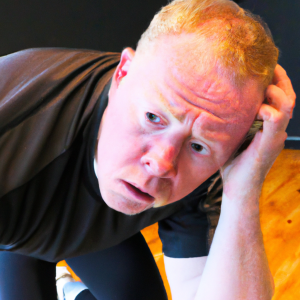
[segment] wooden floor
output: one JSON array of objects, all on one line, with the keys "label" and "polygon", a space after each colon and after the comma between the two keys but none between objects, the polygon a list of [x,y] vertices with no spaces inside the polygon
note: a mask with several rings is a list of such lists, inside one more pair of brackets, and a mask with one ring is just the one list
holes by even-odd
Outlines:
[{"label": "wooden floor", "polygon": [[[283,150],[270,171],[265,181],[261,197],[261,221],[267,255],[272,273],[275,281],[276,291],[273,300],[296,300],[300,299],[300,150]],[[153,254],[161,273],[170,299],[171,295],[164,269],[162,249],[162,246],[157,233],[158,226],[156,224],[143,230],[142,232]]]},{"label": "wooden floor", "polygon": [[[266,179],[264,184],[260,201],[261,205],[261,221],[266,250],[271,270],[275,281],[276,291],[273,300],[300,300],[300,150],[283,150],[270,171]],[[165,274],[163,262],[163,255],[161,252],[161,244],[157,236],[157,224],[144,230],[144,235],[153,253],[161,272],[162,276],[167,288],[169,299],[171,299],[170,292]]]},{"label": "wooden floor", "polygon": [[272,300],[296,300],[300,299],[300,150],[284,150],[278,158],[267,176],[263,189],[261,199],[261,221],[266,250],[271,270],[275,280],[276,292]]}]

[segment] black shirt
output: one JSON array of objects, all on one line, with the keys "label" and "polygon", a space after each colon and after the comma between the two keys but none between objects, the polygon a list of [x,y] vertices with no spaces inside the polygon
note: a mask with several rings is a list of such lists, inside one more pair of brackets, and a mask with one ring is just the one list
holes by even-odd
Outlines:
[{"label": "black shirt", "polygon": [[0,57],[0,243],[0,249],[19,253],[50,261],[56,261],[104,249],[117,244],[155,222],[160,221],[160,233],[166,254],[172,257],[186,257],[207,255],[209,246],[207,242],[211,225],[207,213],[199,203],[204,201],[211,179],[208,180],[187,197],[175,203],[159,208],[152,208],[137,215],[129,216],[109,208],[102,199],[93,166],[96,139],[103,112],[107,104],[109,82],[119,61],[119,54],[85,50],[53,49],[31,49]]}]

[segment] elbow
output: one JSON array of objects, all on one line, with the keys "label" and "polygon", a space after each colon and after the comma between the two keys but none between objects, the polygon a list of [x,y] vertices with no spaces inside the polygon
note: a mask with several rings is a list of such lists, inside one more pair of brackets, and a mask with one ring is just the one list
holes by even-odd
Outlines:
[{"label": "elbow", "polygon": [[273,297],[275,293],[275,284],[274,279],[271,273],[270,274],[270,295],[269,299],[271,300]]},{"label": "elbow", "polygon": [[265,297],[263,299],[267,300],[271,300],[273,297],[275,293],[275,285],[273,277],[270,271],[269,280],[266,280],[265,285],[265,292],[264,290]]}]

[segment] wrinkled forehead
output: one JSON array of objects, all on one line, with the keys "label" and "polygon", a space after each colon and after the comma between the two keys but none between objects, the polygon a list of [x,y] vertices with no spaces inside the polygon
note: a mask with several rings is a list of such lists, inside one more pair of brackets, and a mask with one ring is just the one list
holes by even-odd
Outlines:
[{"label": "wrinkled forehead", "polygon": [[185,100],[170,88],[169,93],[161,94],[156,100],[161,103],[165,109],[178,119],[180,122],[184,122],[186,116],[190,115],[191,112],[196,117],[194,125],[194,128],[198,134],[200,134],[206,138],[212,140],[223,142],[230,140],[233,136],[238,139],[243,137],[249,129],[253,120],[253,115],[249,118],[241,117],[239,110],[231,117],[222,112],[228,112],[228,108],[227,110],[221,107],[218,111],[213,106],[211,101],[195,99],[196,105],[192,104],[190,105],[191,100]]},{"label": "wrinkled forehead", "polygon": [[213,68],[208,65],[206,70],[199,72],[196,70],[181,66],[174,68],[170,68],[170,71],[165,73],[164,81],[166,85],[170,86],[176,95],[178,95],[190,104],[200,108],[229,123],[240,123],[250,118],[253,119],[257,112],[263,100],[263,92],[260,91],[256,83],[249,80],[243,87],[242,89],[238,89],[232,85],[230,81]]},{"label": "wrinkled forehead", "polygon": [[149,57],[148,61],[150,65],[155,71],[155,77],[172,89],[175,93],[192,104],[203,108],[221,118],[226,119],[232,119],[233,122],[242,121],[246,118],[253,117],[256,113],[263,99],[263,90],[261,84],[252,78],[249,78],[242,87],[237,88],[233,83],[229,72],[217,64],[211,45],[207,40],[199,41],[194,34],[189,33],[177,35],[168,35],[161,38],[157,41],[149,52]]},{"label": "wrinkled forehead", "polygon": [[[263,100],[263,90],[260,84],[250,77],[241,88],[237,88],[231,81],[226,72],[216,64],[213,53],[210,48],[210,45],[204,43],[199,50],[199,41],[195,41],[193,34],[181,34],[178,36],[167,36],[162,39],[142,57],[137,67],[139,70],[136,75],[154,83],[151,87],[156,86],[160,100],[168,110],[184,114],[188,110],[187,107],[196,108],[201,111],[197,121],[203,130],[207,135],[211,134],[215,136],[223,134],[223,138],[228,138],[225,136],[242,136],[246,134],[254,120],[260,106]],[[197,47],[197,51],[192,50]]]}]

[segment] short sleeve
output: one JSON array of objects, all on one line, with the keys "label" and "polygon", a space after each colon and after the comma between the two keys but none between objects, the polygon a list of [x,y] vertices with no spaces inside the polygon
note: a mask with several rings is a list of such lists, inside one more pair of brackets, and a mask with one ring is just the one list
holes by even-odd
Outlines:
[{"label": "short sleeve", "polygon": [[181,209],[169,217],[159,222],[159,235],[162,241],[164,254],[169,257],[176,258],[185,258],[206,256],[208,255],[213,235],[217,225],[220,213],[220,209],[222,192],[222,182],[219,173],[216,173],[207,180],[189,195],[182,199],[182,205]]},{"label": "short sleeve", "polygon": [[27,182],[62,153],[69,149],[75,140],[85,127],[101,94],[104,87],[110,79],[119,60],[119,54],[109,53],[87,50],[47,48],[43,49],[29,49],[14,53],[0,58],[0,159],[0,197]]}]

